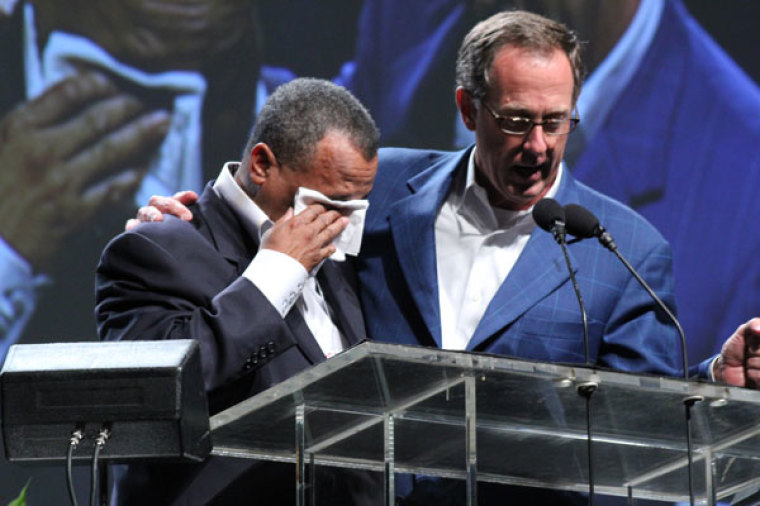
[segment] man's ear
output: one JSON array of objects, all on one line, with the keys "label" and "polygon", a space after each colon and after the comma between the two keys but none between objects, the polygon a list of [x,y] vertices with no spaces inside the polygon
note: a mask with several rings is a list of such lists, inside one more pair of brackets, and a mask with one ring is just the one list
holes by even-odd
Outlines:
[{"label": "man's ear", "polygon": [[265,184],[270,175],[272,169],[277,166],[277,161],[269,146],[264,143],[258,143],[252,147],[250,162],[248,169],[251,180],[256,185],[261,186]]},{"label": "man's ear", "polygon": [[468,130],[474,131],[476,127],[476,121],[475,119],[477,110],[474,103],[474,99],[470,93],[462,87],[458,87],[456,90],[456,102],[462,120]]}]

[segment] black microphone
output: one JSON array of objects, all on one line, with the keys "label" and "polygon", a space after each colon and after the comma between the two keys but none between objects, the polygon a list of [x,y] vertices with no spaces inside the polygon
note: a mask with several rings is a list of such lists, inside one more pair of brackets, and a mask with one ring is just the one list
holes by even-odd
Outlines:
[{"label": "black microphone", "polygon": [[568,233],[580,239],[597,237],[601,244],[613,252],[618,249],[611,236],[599,222],[595,215],[585,208],[577,204],[567,204],[564,208],[566,219],[566,229]]},{"label": "black microphone", "polygon": [[619,251],[612,237],[600,223],[595,215],[585,208],[577,204],[569,204],[564,207],[566,222],[566,232],[581,239],[586,238],[596,237],[605,248],[613,252],[650,296],[661,310],[665,313],[677,329],[680,337],[683,362],[684,378],[688,380],[688,365],[686,343],[684,332],[676,317]]},{"label": "black microphone", "polygon": [[567,204],[564,208],[565,214],[567,221],[567,232],[574,236],[582,239],[596,237],[600,228],[599,220],[589,211],[583,207],[577,204]]},{"label": "black microphone", "polygon": [[581,312],[584,334],[585,363],[590,366],[590,349],[588,331],[587,315],[583,301],[570,260],[566,245],[566,212],[556,200],[549,198],[544,198],[535,204],[532,213],[534,219],[541,228],[551,233],[556,241],[561,247],[566,264]]},{"label": "black microphone", "polygon": [[[582,318],[585,361],[585,365],[590,367],[590,349],[587,318],[585,307],[571,263],[567,249],[566,236],[566,212],[556,200],[549,198],[544,198],[535,204],[532,213],[534,220],[540,227],[553,235],[556,242],[560,245],[579,306]],[[577,391],[585,400],[587,428],[588,475],[589,481],[589,505],[594,506],[594,475],[592,433],[591,397],[598,385],[594,382],[587,382],[577,386]]]},{"label": "black microphone", "polygon": [[565,243],[565,212],[561,205],[556,200],[549,198],[544,198],[535,204],[532,213],[535,222],[543,229],[551,233],[557,242],[561,244]]},{"label": "black microphone", "polygon": [[[588,209],[576,204],[569,204],[565,206],[566,226],[567,232],[580,239],[596,237],[605,248],[613,252],[671,321],[677,329],[680,338],[683,364],[684,379],[688,380],[688,365],[686,341],[683,329],[675,316],[619,251],[612,237],[599,222],[597,218]],[[686,430],[689,493],[690,497],[690,504],[694,506],[693,465],[692,435],[691,420],[691,407],[697,402],[703,400],[701,396],[691,396],[684,399]]]}]

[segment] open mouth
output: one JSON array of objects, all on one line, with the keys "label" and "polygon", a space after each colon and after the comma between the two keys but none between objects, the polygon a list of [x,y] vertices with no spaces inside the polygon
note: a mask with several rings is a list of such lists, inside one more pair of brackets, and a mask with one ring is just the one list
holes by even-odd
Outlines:
[{"label": "open mouth", "polygon": [[514,166],[514,170],[516,174],[520,177],[524,179],[536,180],[542,178],[545,173],[547,173],[548,168],[547,164],[544,164],[536,166],[526,166],[520,165]]}]

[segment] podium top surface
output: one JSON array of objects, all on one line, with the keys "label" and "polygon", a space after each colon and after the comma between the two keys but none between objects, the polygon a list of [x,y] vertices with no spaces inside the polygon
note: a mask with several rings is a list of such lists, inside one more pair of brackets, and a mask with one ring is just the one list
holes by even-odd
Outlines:
[{"label": "podium top surface", "polygon": [[23,344],[11,346],[0,373],[35,372],[43,372],[55,370],[88,371],[103,369],[131,369],[138,365],[142,368],[178,367],[182,365],[190,350],[198,346],[197,341],[190,339],[185,340],[137,341],[101,341]]},{"label": "podium top surface", "polygon": [[[583,385],[595,386],[590,404],[595,471],[595,487],[598,493],[638,497],[677,501],[688,499],[685,400],[696,402],[691,409],[696,492],[703,497],[713,489],[718,499],[760,483],[760,392],[695,381],[501,357],[490,355],[370,342],[365,342],[293,377],[211,418],[214,454],[281,461],[295,461],[295,417],[300,405],[303,410],[306,433],[305,450],[319,464],[362,467],[382,470],[390,447],[396,471],[465,478],[466,416],[476,421],[478,480],[582,491],[588,490],[586,401],[578,392]],[[383,444],[392,422],[393,446]]]}]

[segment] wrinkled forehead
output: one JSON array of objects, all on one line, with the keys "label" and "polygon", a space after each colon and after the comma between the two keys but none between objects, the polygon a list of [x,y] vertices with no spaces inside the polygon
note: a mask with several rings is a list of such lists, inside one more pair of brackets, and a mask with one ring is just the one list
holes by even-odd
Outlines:
[{"label": "wrinkled forehead", "polygon": [[567,53],[559,46],[548,44],[526,43],[527,44],[505,43],[493,51],[491,60],[484,70],[484,79],[489,95],[494,85],[494,80],[499,73],[504,70],[504,65],[509,64],[511,69],[515,59],[505,63],[504,54],[518,55],[520,61],[527,63],[520,68],[521,71],[526,71],[532,66],[536,67],[548,64],[552,64],[556,67],[564,82],[568,86],[570,106],[574,107],[580,87],[576,82],[576,73],[573,68],[573,64]]},{"label": "wrinkled forehead", "polygon": [[505,48],[496,54],[489,70],[490,81],[487,93],[487,99],[490,105],[497,108],[510,106],[540,110],[552,110],[571,109],[573,105],[573,76],[569,61],[565,54],[560,50],[549,52],[539,52],[511,46]]}]

